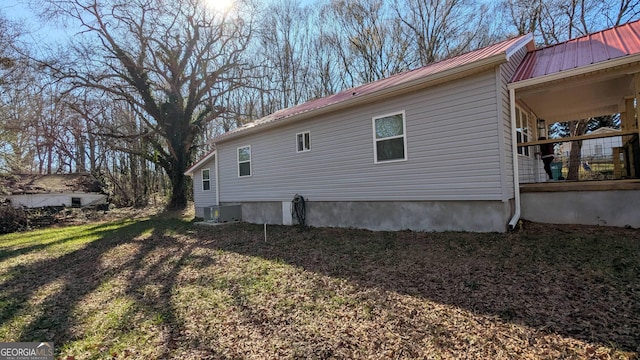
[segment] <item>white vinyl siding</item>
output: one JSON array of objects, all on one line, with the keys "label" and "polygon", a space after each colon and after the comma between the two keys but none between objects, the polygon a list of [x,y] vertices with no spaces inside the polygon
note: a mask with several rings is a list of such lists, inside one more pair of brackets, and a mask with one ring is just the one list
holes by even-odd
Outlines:
[{"label": "white vinyl siding", "polygon": [[238,177],[247,177],[251,176],[252,172],[251,146],[246,146],[238,147],[237,150]]},{"label": "white vinyl siding", "polygon": [[193,178],[194,204],[196,208],[198,208],[216,205],[216,194],[215,190],[216,186],[215,181],[215,156],[208,161],[202,165],[202,167],[210,170],[209,175],[210,191],[203,191],[203,184],[200,170],[195,172]]},{"label": "white vinyl siding", "polygon": [[[269,129],[237,139],[217,143],[219,163],[220,202],[265,201],[290,201],[297,192],[311,201],[354,201],[415,200],[502,200],[497,115],[497,103],[495,71],[489,72],[395,97],[389,97],[375,102],[306,120]],[[374,152],[372,145],[372,118],[385,114],[397,113],[398,109],[405,109],[406,154],[411,154],[406,161],[392,162],[381,166],[373,162]],[[252,177],[237,182],[236,147],[251,143],[252,152]],[[313,133],[313,150],[302,157],[291,150],[291,139],[304,130]]]},{"label": "white vinyl siding", "polygon": [[305,132],[299,133],[296,134],[296,142],[297,152],[303,152],[310,151],[311,149],[310,134],[309,130]]},{"label": "white vinyl siding", "polygon": [[373,137],[374,163],[383,163],[407,160],[406,131],[405,112],[403,111],[372,118]]}]

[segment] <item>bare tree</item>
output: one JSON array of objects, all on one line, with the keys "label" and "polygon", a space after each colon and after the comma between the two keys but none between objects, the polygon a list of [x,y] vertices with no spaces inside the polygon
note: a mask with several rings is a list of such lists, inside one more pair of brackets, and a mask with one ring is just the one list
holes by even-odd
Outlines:
[{"label": "bare tree", "polygon": [[478,1],[472,0],[399,0],[394,4],[397,15],[406,26],[409,37],[419,57],[420,64],[425,65],[465,52],[486,44],[493,39],[487,31],[488,19],[488,8]]},{"label": "bare tree", "polygon": [[280,99],[279,107],[289,107],[300,103],[307,99],[307,88],[310,81],[310,63],[312,56],[312,29],[309,24],[311,17],[311,8],[301,6],[299,0],[279,0],[268,5],[265,9],[263,19],[259,22],[263,25],[260,32],[261,58],[265,61],[271,83],[275,85],[275,90],[270,92],[272,96]]},{"label": "bare tree", "polygon": [[504,18],[505,22],[516,30],[517,35],[522,35],[532,33],[537,30],[540,20],[543,4],[542,0],[528,1],[530,0],[504,0],[499,3],[498,8]]},{"label": "bare tree", "polygon": [[252,32],[252,24],[248,15],[241,18],[238,12],[212,13],[195,0],[179,0],[168,2],[160,0],[106,1],[88,0],[48,1],[50,13],[76,20],[85,30],[72,48],[73,64],[50,60],[47,65],[56,77],[71,84],[70,91],[81,89],[101,93],[117,102],[125,102],[136,115],[135,119],[142,121],[142,126],[101,129],[101,135],[124,140],[143,138],[154,151],[143,150],[127,142],[118,150],[139,156],[162,167],[170,177],[172,190],[168,208],[183,208],[187,202],[187,177],[183,174],[196,153],[198,137],[206,126],[226,112],[226,108],[221,101],[224,95],[243,86],[242,80],[237,77],[238,73],[250,70],[243,56]]},{"label": "bare tree", "polygon": [[324,9],[325,14],[332,16],[334,26],[329,34],[325,35],[325,39],[331,43],[333,49],[337,54],[340,60],[344,86],[349,87],[381,79],[408,69],[412,67],[414,58],[410,56],[409,40],[403,31],[401,22],[392,12],[383,0],[357,0],[351,1],[335,0],[330,3],[329,7]]}]

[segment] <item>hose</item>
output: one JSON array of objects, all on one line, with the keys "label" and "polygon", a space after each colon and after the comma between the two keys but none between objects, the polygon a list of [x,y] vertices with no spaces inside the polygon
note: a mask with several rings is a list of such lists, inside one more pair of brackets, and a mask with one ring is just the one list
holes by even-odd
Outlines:
[{"label": "hose", "polygon": [[305,216],[306,218],[305,210],[306,212],[305,206],[305,202],[304,198],[300,195],[296,194],[293,199],[291,203],[291,214],[293,219],[297,221],[297,223],[301,225],[305,225]]}]

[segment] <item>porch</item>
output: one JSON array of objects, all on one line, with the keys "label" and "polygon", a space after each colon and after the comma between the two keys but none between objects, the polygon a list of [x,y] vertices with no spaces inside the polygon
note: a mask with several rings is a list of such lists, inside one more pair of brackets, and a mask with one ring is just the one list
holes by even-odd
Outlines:
[{"label": "porch", "polygon": [[638,122],[640,115],[640,22],[635,22],[572,40],[556,45],[528,52],[508,85],[511,104],[511,120],[513,143],[513,163],[516,193],[516,215],[528,220],[545,223],[606,225],[640,227],[640,129]]},{"label": "porch", "polygon": [[626,179],[625,180],[571,181],[522,184],[520,188],[521,208],[521,218],[534,222],[558,224],[574,224],[597,225],[640,228],[640,212],[637,207],[640,202],[640,179]]}]

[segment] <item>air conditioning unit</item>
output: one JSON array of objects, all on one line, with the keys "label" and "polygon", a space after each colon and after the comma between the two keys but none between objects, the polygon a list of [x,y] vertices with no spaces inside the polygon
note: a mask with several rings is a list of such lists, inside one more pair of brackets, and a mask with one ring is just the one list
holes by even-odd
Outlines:
[{"label": "air conditioning unit", "polygon": [[206,207],[204,209],[204,221],[211,221],[217,223],[221,223],[238,221],[242,221],[241,205],[237,204],[238,205],[225,205]]}]

